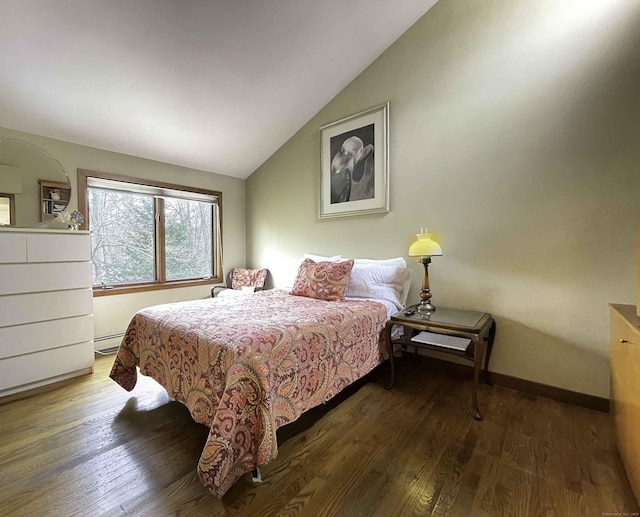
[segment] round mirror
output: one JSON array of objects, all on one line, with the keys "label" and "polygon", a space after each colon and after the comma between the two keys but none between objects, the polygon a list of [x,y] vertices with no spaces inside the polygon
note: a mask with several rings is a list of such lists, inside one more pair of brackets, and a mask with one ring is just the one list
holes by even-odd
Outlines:
[{"label": "round mirror", "polygon": [[30,143],[15,139],[0,137],[0,226],[31,227],[46,223],[54,219],[66,208],[71,196],[71,185],[67,174],[59,162],[46,151]]}]

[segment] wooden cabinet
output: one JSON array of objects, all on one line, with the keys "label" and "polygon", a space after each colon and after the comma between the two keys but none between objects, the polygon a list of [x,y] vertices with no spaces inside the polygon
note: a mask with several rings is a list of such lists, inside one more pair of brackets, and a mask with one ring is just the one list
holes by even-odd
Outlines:
[{"label": "wooden cabinet", "polygon": [[90,238],[88,232],[4,229],[0,233],[0,397],[92,371],[94,362],[93,327],[93,307]]},{"label": "wooden cabinet", "polygon": [[40,189],[41,221],[47,221],[54,218],[65,209],[69,201],[71,193],[71,189],[69,183],[61,182],[56,182],[40,179],[38,182]]},{"label": "wooden cabinet", "polygon": [[611,412],[614,422],[617,446],[624,464],[627,475],[637,500],[640,504],[640,346],[640,318],[637,314],[636,306],[632,305],[610,304],[611,341]]},{"label": "wooden cabinet", "polygon": [[637,285],[636,294],[637,298],[636,309],[636,313],[640,318],[640,225],[637,232],[637,251],[636,255],[637,263],[637,273],[636,277]]}]

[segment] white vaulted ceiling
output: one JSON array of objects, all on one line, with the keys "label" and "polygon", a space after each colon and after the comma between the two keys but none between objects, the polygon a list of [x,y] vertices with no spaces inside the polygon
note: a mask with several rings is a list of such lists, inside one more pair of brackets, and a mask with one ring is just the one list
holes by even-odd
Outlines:
[{"label": "white vaulted ceiling", "polygon": [[94,147],[193,168],[246,178],[321,108],[364,69],[438,0],[0,0],[0,126]]}]

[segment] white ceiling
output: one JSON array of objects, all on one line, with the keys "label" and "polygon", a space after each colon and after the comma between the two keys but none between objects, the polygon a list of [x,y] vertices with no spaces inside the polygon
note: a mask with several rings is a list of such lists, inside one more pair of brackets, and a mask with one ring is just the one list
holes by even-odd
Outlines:
[{"label": "white ceiling", "polygon": [[0,0],[0,126],[94,147],[242,178],[247,177],[438,0]]}]

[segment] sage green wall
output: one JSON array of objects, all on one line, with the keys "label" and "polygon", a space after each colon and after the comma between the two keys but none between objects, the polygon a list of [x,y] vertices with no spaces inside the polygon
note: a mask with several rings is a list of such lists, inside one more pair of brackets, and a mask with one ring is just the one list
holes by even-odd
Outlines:
[{"label": "sage green wall", "polygon": [[[0,136],[15,138],[31,143],[45,150],[58,160],[69,175],[72,185],[72,198],[69,210],[77,209],[77,169],[87,169],[214,190],[222,192],[224,264],[244,265],[246,256],[245,213],[245,180],[186,168],[102,150],[6,129],[0,128]],[[193,287],[108,296],[94,298],[95,337],[100,337],[124,332],[131,317],[141,308],[168,302],[210,297],[210,288],[206,286]],[[119,345],[120,338],[98,343],[96,348],[104,348]],[[50,227],[65,227],[60,223],[49,223]]]},{"label": "sage green wall", "polygon": [[[432,259],[430,275],[435,304],[492,312],[499,326],[490,369],[501,373],[607,398],[609,391],[608,302],[635,303],[635,233],[640,220],[640,104],[637,99],[640,80],[640,3],[635,0],[482,0],[440,0],[432,9],[247,179],[247,263],[272,269],[276,285],[287,276],[286,265],[304,252],[351,257],[406,257],[408,246],[421,226],[428,226],[442,245],[445,256]],[[388,214],[324,220],[318,220],[320,151],[318,127],[390,100],[390,140],[391,210]],[[422,274],[418,263],[407,258],[415,274],[410,299],[416,301]]]}]

